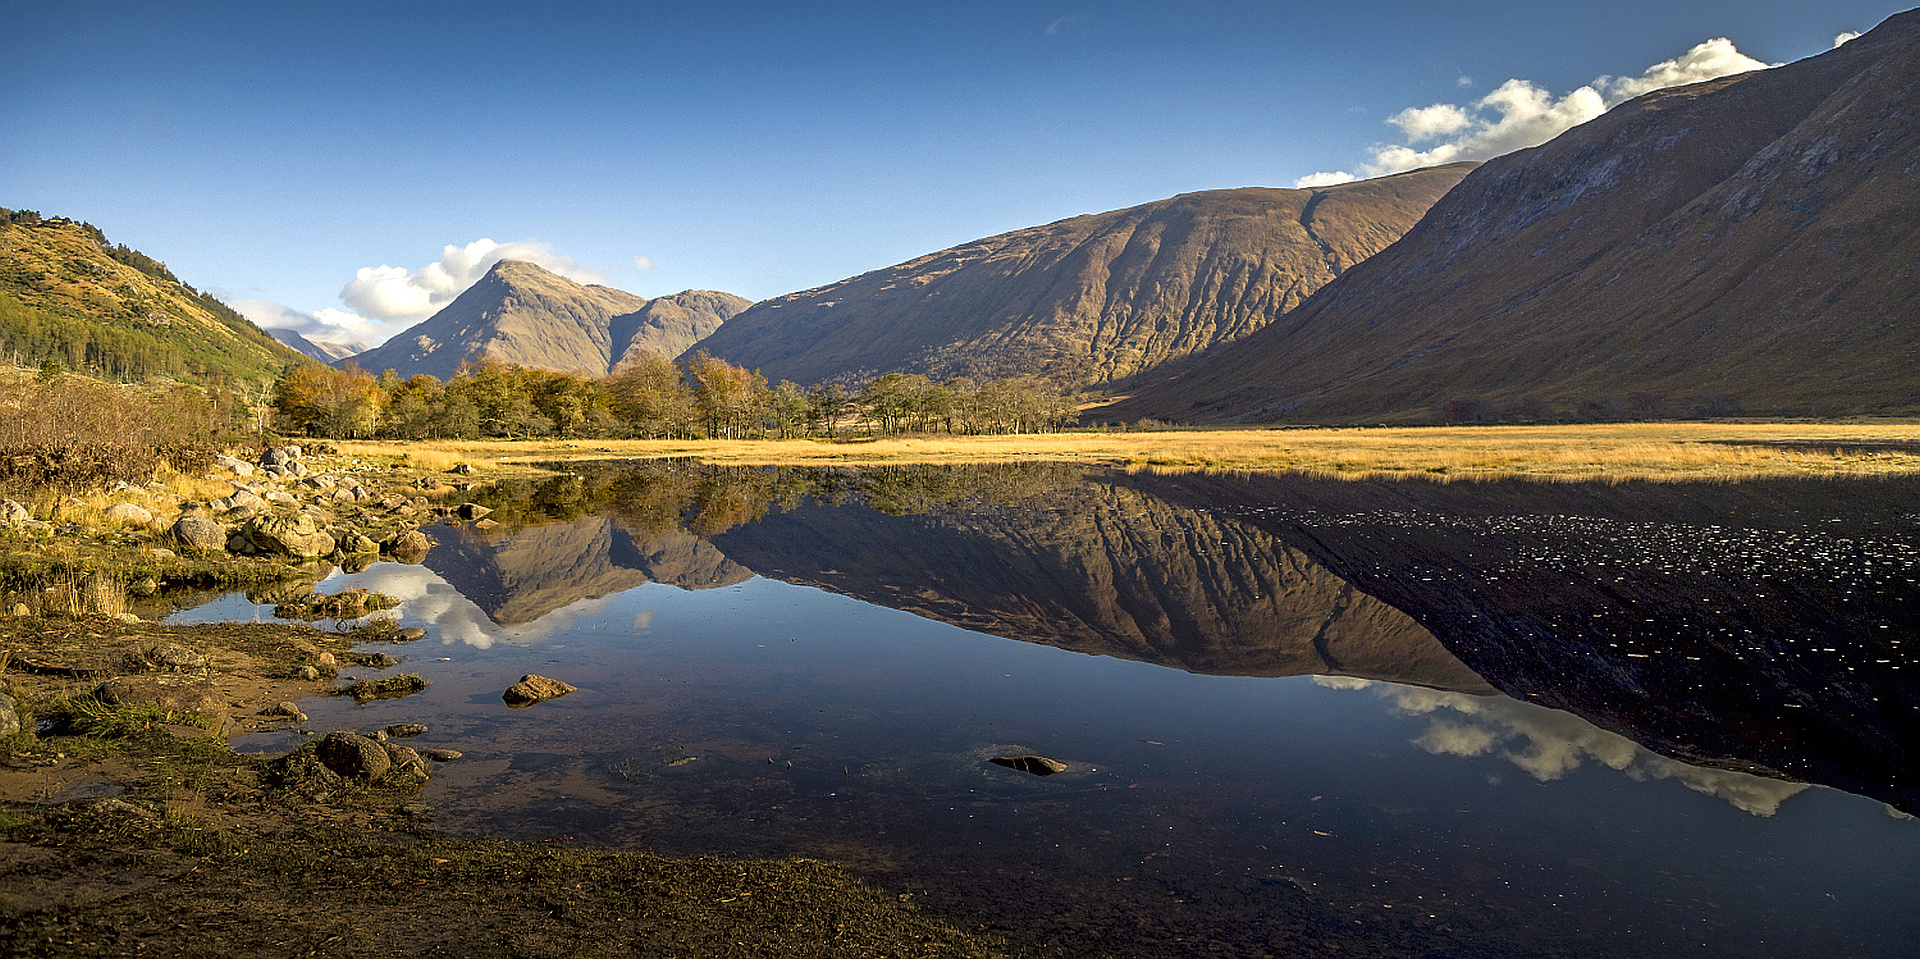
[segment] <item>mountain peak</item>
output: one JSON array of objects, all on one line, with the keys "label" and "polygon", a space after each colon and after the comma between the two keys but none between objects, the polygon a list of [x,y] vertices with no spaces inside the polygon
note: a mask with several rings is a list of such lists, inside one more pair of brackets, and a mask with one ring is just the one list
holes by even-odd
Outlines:
[{"label": "mountain peak", "polygon": [[446,379],[464,363],[490,360],[588,376],[603,376],[637,349],[675,356],[748,302],[722,293],[729,302],[688,304],[668,297],[664,303],[605,286],[581,284],[525,260],[503,259],[493,264],[482,278],[436,314],[354,359],[370,373],[393,369],[403,377],[424,373]]}]

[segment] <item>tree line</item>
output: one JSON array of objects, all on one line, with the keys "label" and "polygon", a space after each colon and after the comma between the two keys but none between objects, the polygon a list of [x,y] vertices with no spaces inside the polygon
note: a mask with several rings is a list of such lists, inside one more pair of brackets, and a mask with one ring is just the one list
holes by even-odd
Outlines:
[{"label": "tree line", "polygon": [[763,375],[701,352],[679,363],[653,354],[628,362],[604,378],[529,368],[490,360],[465,365],[446,382],[426,373],[403,379],[390,369],[376,376],[360,369],[301,365],[287,369],[277,382],[273,405],[278,427],[287,432],[327,438],[470,439],[486,437],[771,438],[867,436],[913,432],[964,434],[1029,433],[1059,429],[1075,419],[1072,399],[1047,383],[1031,378],[977,381],[959,377],[939,383],[919,374],[886,373],[853,390],[835,383],[805,388],[786,380],[769,385]]}]

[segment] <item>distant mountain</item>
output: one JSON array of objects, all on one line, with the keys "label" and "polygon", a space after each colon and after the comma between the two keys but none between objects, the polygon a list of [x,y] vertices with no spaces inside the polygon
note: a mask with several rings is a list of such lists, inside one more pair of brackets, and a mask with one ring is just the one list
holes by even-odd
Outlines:
[{"label": "distant mountain", "polygon": [[37,366],[51,359],[67,368],[115,377],[166,376],[194,380],[236,380],[261,384],[271,382],[285,366],[307,360],[218,300],[181,282],[164,264],[122,244],[113,244],[93,225],[58,217],[44,218],[33,211],[0,210],[0,354],[20,365]]},{"label": "distant mountain", "polygon": [[359,367],[375,374],[391,368],[404,377],[424,373],[447,379],[465,362],[489,359],[536,368],[594,376],[604,375],[622,360],[642,350],[675,356],[748,302],[728,294],[694,290],[654,301],[605,286],[580,284],[523,261],[500,260],[480,280],[433,316],[354,358]]},{"label": "distant mountain", "polygon": [[1920,407],[1920,204],[1920,10],[1894,16],[1873,31],[1825,54],[1785,66],[1647,94],[1535,148],[1493,160],[1471,174],[1392,247],[1352,269],[1285,318],[1092,417],[1124,421],[1147,416],[1180,421],[1323,421],[1434,420],[1445,415],[1608,415],[1908,413]]},{"label": "distant mountain", "polygon": [[750,307],[754,301],[724,292],[690,290],[651,300],[638,311],[613,318],[611,328],[615,347],[613,367],[629,361],[643,352],[653,352],[672,359],[689,350],[700,340],[720,328],[721,324]]},{"label": "distant mountain", "polygon": [[1293,307],[1316,289],[1393,242],[1474,165],[1453,165],[1315,190],[1250,188],[1193,193],[1114,212],[1084,216],[984,239],[829,285],[756,304],[697,345],[715,356],[804,384],[897,371],[982,378],[1038,373],[1071,384],[1107,383],[1249,334]]},{"label": "distant mountain", "polygon": [[296,331],[282,328],[267,330],[268,333],[280,342],[322,363],[330,364],[353,356],[365,350],[365,346],[314,342],[308,339]]}]

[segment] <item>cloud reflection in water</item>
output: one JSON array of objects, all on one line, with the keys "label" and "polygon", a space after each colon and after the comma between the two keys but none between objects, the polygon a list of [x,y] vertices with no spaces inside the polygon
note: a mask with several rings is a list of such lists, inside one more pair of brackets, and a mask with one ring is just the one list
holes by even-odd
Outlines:
[{"label": "cloud reflection in water", "polygon": [[1658,755],[1617,734],[1601,729],[1571,714],[1501,696],[1482,696],[1338,677],[1314,677],[1314,682],[1327,688],[1354,690],[1373,687],[1399,714],[1432,717],[1427,730],[1411,742],[1432,754],[1473,757],[1497,754],[1542,782],[1560,779],[1592,760],[1640,781],[1674,779],[1693,790],[1713,796],[1755,816],[1773,816],[1785,800],[1808,788],[1808,784],[1777,780],[1734,771],[1698,767]]}]

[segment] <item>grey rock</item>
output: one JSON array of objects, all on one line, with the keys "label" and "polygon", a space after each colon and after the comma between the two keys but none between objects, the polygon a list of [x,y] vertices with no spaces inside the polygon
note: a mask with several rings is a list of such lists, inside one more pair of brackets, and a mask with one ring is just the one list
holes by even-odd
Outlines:
[{"label": "grey rock", "polygon": [[464,754],[460,750],[441,748],[425,750],[423,754],[428,758],[438,762],[448,762],[462,758]]},{"label": "grey rock", "polygon": [[20,732],[22,727],[20,721],[16,703],[8,694],[0,693],[0,737],[12,736]]},{"label": "grey rock", "polygon": [[26,521],[31,519],[31,513],[21,504],[10,499],[0,501],[0,522],[13,523]]},{"label": "grey rock", "polygon": [[294,703],[290,701],[283,701],[262,711],[263,715],[285,717],[292,719],[295,723],[305,723],[308,719],[307,715]]},{"label": "grey rock", "polygon": [[229,534],[227,529],[215,521],[197,516],[185,516],[174,523],[169,532],[174,541],[185,549],[198,552],[212,552],[225,549]]},{"label": "grey rock", "polygon": [[455,508],[454,514],[464,520],[479,520],[490,514],[493,510],[479,504],[470,502],[462,504]]},{"label": "grey rock", "polygon": [[131,503],[116,503],[105,510],[105,517],[112,521],[142,525],[152,522],[154,516],[149,510]]},{"label": "grey rock", "polygon": [[393,763],[385,746],[372,738],[347,731],[334,731],[325,735],[316,746],[316,753],[327,768],[344,777],[368,780],[379,779],[387,774]]},{"label": "grey rock", "polygon": [[318,528],[312,515],[304,513],[275,514],[251,518],[236,532],[259,552],[308,559],[324,556],[334,552],[335,546],[333,537]]},{"label": "grey rock", "polygon": [[396,723],[385,727],[384,732],[393,737],[404,738],[422,735],[428,732],[428,726],[418,723]]}]

